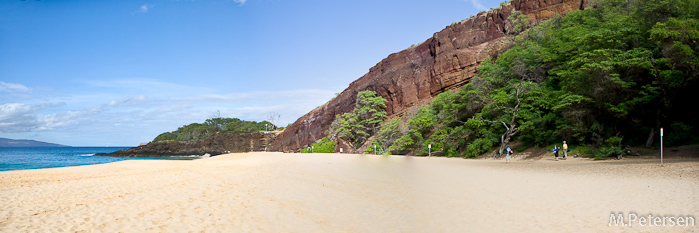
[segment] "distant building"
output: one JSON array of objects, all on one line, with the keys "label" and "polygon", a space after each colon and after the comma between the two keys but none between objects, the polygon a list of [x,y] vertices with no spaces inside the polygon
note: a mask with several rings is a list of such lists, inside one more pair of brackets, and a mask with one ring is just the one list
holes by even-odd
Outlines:
[{"label": "distant building", "polygon": [[140,143],[139,147],[140,146],[144,146],[150,144],[148,143]]}]

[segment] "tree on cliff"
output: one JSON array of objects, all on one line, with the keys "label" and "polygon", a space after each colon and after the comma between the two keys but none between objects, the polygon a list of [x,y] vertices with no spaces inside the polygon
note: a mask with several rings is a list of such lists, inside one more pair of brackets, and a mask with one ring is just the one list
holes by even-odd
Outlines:
[{"label": "tree on cliff", "polygon": [[[271,128],[270,129],[275,130],[277,129],[277,126],[276,126],[279,122],[279,120],[281,116],[279,113],[274,110],[273,110],[268,113],[267,121],[271,123],[273,127]],[[268,129],[266,129],[266,130],[270,130]]]},{"label": "tree on cliff", "polygon": [[376,130],[379,124],[386,118],[385,105],[386,100],[379,96],[378,97],[374,91],[365,90],[358,93],[354,108],[352,112],[345,113],[336,118],[336,123],[337,129],[331,129],[331,137],[338,137],[351,144],[352,147],[359,148]]},{"label": "tree on cliff", "polygon": [[[486,104],[483,110],[471,119],[476,120],[470,124],[480,124],[479,120],[485,122],[492,124],[502,124],[506,130],[501,136],[500,140],[501,144],[498,152],[498,156],[502,155],[504,149],[514,135],[518,133],[519,129],[516,120],[517,119],[522,102],[521,97],[525,93],[528,82],[526,82],[522,77],[519,81],[509,82],[510,90],[506,90],[500,89],[495,92],[488,95],[479,95],[485,97],[482,99]],[[487,120],[482,117],[486,115],[491,115],[495,116],[496,120]]]},{"label": "tree on cliff", "polygon": [[388,147],[388,151],[393,154],[405,154],[410,152],[408,151],[419,150],[424,141],[425,137],[432,131],[437,117],[430,108],[424,106],[419,108],[413,117],[407,123],[409,129],[407,133],[396,140],[394,144]]},{"label": "tree on cliff", "polygon": [[183,126],[172,132],[166,132],[159,135],[152,142],[169,141],[196,142],[209,138],[219,132],[252,132],[265,130],[266,126],[269,124],[273,127],[277,127],[266,121],[259,122],[251,121],[246,121],[235,118],[221,118],[218,111],[213,114],[211,118],[206,120],[204,123],[194,123]]}]

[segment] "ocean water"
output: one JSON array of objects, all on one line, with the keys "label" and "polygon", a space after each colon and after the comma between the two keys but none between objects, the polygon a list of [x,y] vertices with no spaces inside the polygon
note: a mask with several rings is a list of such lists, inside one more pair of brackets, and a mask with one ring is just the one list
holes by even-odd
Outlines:
[{"label": "ocean water", "polygon": [[49,168],[97,164],[107,163],[125,160],[134,158],[127,158],[100,156],[92,156],[96,153],[109,153],[129,147],[0,147],[0,171]]}]

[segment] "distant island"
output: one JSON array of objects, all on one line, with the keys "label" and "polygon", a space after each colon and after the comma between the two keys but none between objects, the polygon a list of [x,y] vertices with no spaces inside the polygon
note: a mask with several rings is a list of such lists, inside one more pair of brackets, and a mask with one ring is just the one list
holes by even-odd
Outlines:
[{"label": "distant island", "polygon": [[68,146],[52,143],[43,142],[39,141],[23,139],[19,140],[3,138],[0,138],[0,147],[68,147]]}]

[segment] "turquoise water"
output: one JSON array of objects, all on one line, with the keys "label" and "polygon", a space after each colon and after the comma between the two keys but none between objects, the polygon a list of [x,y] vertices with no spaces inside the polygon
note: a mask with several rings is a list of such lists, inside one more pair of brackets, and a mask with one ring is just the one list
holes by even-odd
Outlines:
[{"label": "turquoise water", "polygon": [[109,153],[129,147],[0,147],[0,171],[20,170],[61,167],[75,166],[107,163],[125,160],[134,158],[126,158],[99,156],[92,156],[96,153]]}]

